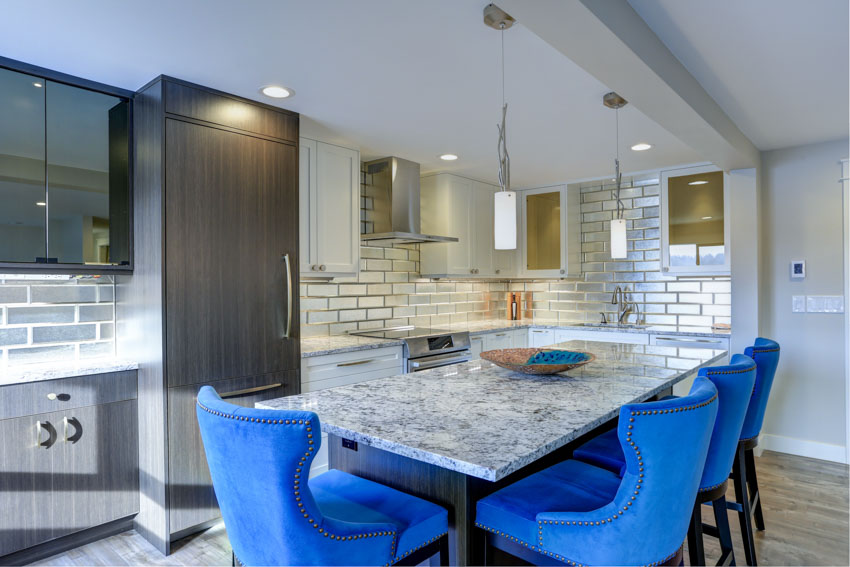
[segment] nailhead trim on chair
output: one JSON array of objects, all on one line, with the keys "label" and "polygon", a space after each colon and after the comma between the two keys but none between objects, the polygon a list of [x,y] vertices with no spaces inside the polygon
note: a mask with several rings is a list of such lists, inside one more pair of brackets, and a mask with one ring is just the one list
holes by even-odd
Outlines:
[{"label": "nailhead trim on chair", "polygon": [[395,557],[392,562],[393,564],[397,562],[424,547],[438,540],[442,537],[447,535],[449,532],[445,532],[424,542],[418,546],[409,550],[403,554],[401,554]]},{"label": "nailhead trim on chair", "polygon": [[729,480],[727,479],[723,481],[714,485],[702,488],[701,488],[697,491],[700,492],[700,493],[710,491],[715,489],[719,487]]},{"label": "nailhead trim on chair", "polygon": [[[613,514],[609,517],[602,520],[590,521],[538,520],[538,537],[540,549],[531,548],[542,553],[573,565],[580,565],[557,554],[543,550],[543,524],[552,525],[570,525],[597,526],[612,522],[624,514],[636,499],[639,494],[644,477],[644,467],[639,448],[631,438],[636,415],[655,415],[688,411],[704,407],[716,401],[718,397],[716,393],[712,398],[702,403],[684,407],[659,410],[642,410],[630,412],[629,424],[627,430],[627,442],[635,452],[639,464],[638,475],[634,493],[624,507]],[[649,564],[649,567],[665,562],[678,552],[678,550],[665,558]],[[720,373],[739,373],[745,371],[725,371]],[[519,541],[511,536],[504,534],[505,537]]]},{"label": "nailhead trim on chair", "polygon": [[[238,416],[209,409],[198,401],[198,406],[203,410],[213,415],[224,418],[250,422],[263,423],[277,425],[307,425],[306,430],[309,447],[307,452],[301,457],[295,470],[293,491],[296,505],[305,519],[325,537],[337,541],[347,541],[375,537],[392,536],[390,557],[394,557],[396,544],[397,531],[382,531],[343,536],[333,534],[323,528],[313,519],[309,515],[304,507],[300,494],[300,478],[302,469],[307,459],[315,449],[312,438],[312,424],[310,420],[250,418],[243,416]],[[384,567],[388,567],[391,563],[387,563]],[[393,559],[393,563],[399,559]]]},{"label": "nailhead trim on chair", "polygon": [[707,371],[706,374],[707,376],[722,375],[745,373],[750,372],[756,369],[756,366],[752,366],[745,369],[732,370],[720,371]]}]

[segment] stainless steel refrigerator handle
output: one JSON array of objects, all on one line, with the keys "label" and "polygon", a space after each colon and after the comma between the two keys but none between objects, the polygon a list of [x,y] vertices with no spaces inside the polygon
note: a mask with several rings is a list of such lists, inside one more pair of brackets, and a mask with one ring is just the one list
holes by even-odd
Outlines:
[{"label": "stainless steel refrigerator handle", "polygon": [[292,317],[293,319],[292,306],[292,274],[289,253],[283,255],[286,269],[287,293],[287,318],[284,338],[291,339]]}]

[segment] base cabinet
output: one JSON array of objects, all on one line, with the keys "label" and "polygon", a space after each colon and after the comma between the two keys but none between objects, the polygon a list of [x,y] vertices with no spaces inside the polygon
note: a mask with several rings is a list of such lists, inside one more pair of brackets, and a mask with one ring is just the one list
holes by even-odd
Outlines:
[{"label": "base cabinet", "polygon": [[[216,519],[220,515],[204,451],[196,416],[197,395],[202,385],[168,388],[168,428],[173,434],[169,442],[169,502],[171,511],[169,528],[172,536],[180,536],[181,532]],[[246,407],[253,407],[256,402],[293,394],[292,386],[297,380],[297,370],[260,376],[221,381],[212,384],[220,396],[230,403]]]},{"label": "base cabinet", "polygon": [[[17,399],[33,390],[28,384],[0,387],[0,396],[7,402],[0,413],[0,543],[0,556],[11,554],[71,534],[134,515],[139,511],[138,423],[135,393],[135,371],[104,376],[104,386],[110,380],[127,385],[112,390],[114,400],[108,403],[75,407],[87,397],[76,395],[73,378],[38,383],[57,394],[55,406],[61,410],[3,419],[13,413],[12,406],[29,404],[29,399]],[[79,379],[92,386],[91,376]]]},{"label": "base cabinet", "polygon": [[[405,372],[402,345],[359,351],[301,358],[301,389],[304,393],[398,375]],[[311,464],[310,478],[328,471],[328,435],[322,432],[320,447]]]}]

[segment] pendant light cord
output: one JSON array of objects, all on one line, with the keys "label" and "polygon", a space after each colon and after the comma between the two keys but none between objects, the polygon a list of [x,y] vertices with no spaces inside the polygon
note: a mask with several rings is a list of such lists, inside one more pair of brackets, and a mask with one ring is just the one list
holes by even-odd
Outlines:
[{"label": "pendant light cord", "polygon": [[499,135],[497,147],[499,162],[499,182],[502,191],[510,191],[510,159],[507,148],[506,139],[506,121],[507,105],[505,101],[505,70],[504,47],[504,34],[505,28],[503,23],[500,30],[501,34],[501,60],[502,82],[502,119],[501,124],[497,124]]}]

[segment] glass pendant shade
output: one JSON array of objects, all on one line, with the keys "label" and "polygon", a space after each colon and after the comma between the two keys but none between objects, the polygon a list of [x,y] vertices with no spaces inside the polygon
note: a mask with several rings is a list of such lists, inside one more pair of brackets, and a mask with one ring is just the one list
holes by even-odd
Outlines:
[{"label": "glass pendant shade", "polygon": [[516,192],[510,191],[500,191],[495,193],[494,210],[495,210],[494,225],[494,237],[495,249],[500,250],[507,250],[516,249],[517,224],[516,209]]},{"label": "glass pendant shade", "polygon": [[610,245],[610,253],[612,259],[625,259],[627,256],[627,242],[626,219],[615,219],[611,221],[610,230],[610,236],[611,240]]}]

